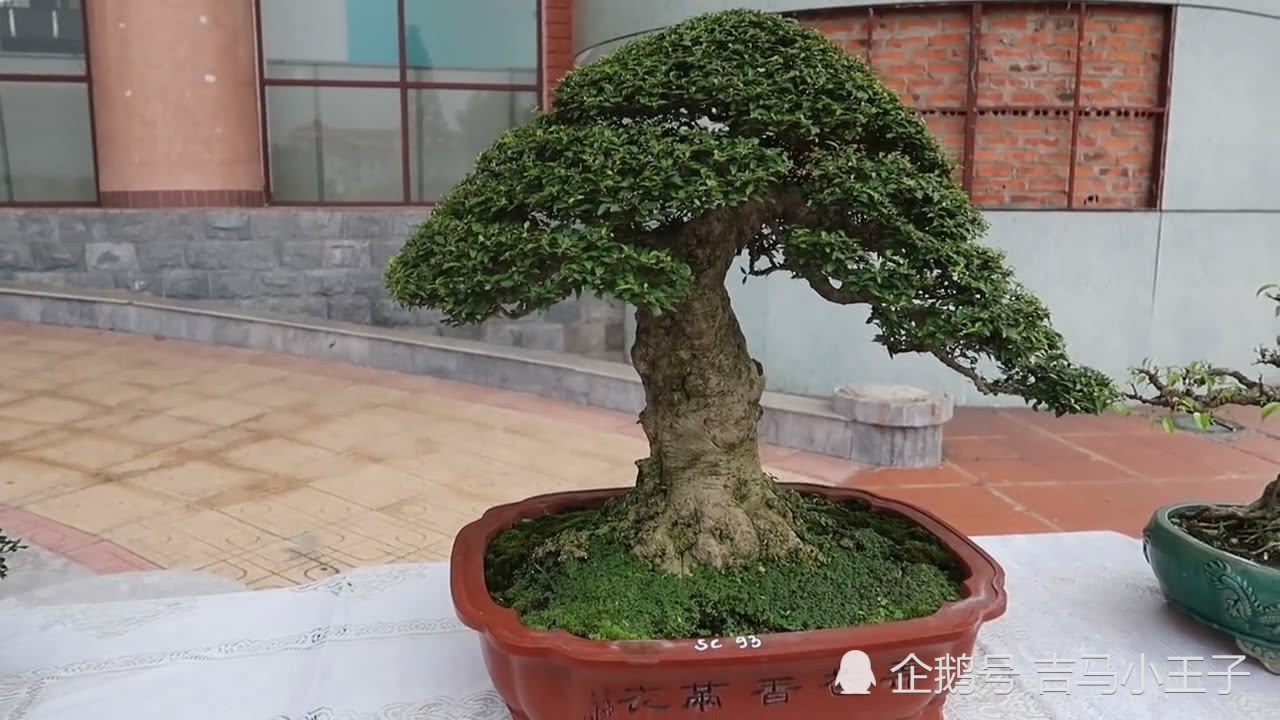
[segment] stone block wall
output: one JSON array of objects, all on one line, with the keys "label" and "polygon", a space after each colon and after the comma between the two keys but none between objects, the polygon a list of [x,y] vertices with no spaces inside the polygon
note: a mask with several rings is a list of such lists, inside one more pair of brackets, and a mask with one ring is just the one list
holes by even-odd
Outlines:
[{"label": "stone block wall", "polygon": [[152,296],[201,301],[251,312],[261,311],[384,326],[414,326],[426,332],[519,347],[611,357],[623,351],[623,305],[593,297],[564,301],[542,315],[457,328],[442,326],[438,312],[404,310],[386,296],[381,270],[426,212],[421,210],[272,208],[244,210],[155,210],[41,209],[0,210],[0,281],[86,289],[119,289]]}]

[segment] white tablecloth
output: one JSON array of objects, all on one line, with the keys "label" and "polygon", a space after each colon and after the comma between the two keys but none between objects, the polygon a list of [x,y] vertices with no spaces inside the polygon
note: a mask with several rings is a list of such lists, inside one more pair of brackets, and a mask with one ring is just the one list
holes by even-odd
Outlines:
[{"label": "white tablecloth", "polygon": [[[455,619],[449,598],[447,566],[436,564],[365,568],[304,587],[193,598],[31,608],[6,612],[0,619],[0,720],[507,720],[507,711],[488,683],[475,636]],[[948,701],[948,720],[1274,720],[1280,716],[1280,680],[1250,661],[1235,667],[1236,677],[1185,677],[1227,671],[1233,661],[1210,657],[1239,655],[1232,641],[1183,619],[1164,604],[1137,541],[1111,532],[993,537],[979,539],[1008,570],[1009,614],[984,627],[976,667],[1010,666],[1018,673],[1010,690],[994,675],[983,676]],[[1133,666],[1146,666],[1145,692],[1137,695],[1138,674],[1114,692],[1095,675],[1107,665],[1122,676]],[[1076,668],[1070,684],[1054,672],[1070,663]],[[1205,693],[1171,692],[1181,687],[1200,687]],[[1185,665],[1169,658],[1201,658]]]}]

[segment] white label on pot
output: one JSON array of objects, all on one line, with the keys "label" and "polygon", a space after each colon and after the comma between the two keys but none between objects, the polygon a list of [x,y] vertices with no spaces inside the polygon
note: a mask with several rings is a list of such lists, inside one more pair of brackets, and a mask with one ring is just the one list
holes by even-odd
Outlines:
[{"label": "white label on pot", "polygon": [[763,642],[755,634],[745,636],[738,636],[732,639],[724,638],[699,638],[694,643],[694,649],[699,652],[723,649],[727,647],[735,647],[739,649],[757,649],[763,646]]}]

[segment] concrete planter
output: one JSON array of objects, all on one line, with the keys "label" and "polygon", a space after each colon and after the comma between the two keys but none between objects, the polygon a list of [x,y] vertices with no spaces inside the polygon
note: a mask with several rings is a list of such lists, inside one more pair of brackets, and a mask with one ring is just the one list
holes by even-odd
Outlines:
[{"label": "concrete planter", "polygon": [[1164,594],[1172,605],[1198,621],[1234,637],[1241,651],[1257,660],[1270,672],[1280,674],[1280,572],[1215,548],[1193,537],[1174,524],[1171,518],[1182,512],[1204,506],[1203,504],[1184,503],[1162,507],[1156,511],[1144,531],[1143,549]]}]

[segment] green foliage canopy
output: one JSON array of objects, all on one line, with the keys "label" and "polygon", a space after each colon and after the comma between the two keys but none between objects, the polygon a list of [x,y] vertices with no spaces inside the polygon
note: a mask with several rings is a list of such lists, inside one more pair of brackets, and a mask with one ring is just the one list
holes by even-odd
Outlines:
[{"label": "green foliage canopy", "polygon": [[506,133],[477,159],[476,168],[447,195],[391,262],[385,275],[391,295],[406,306],[439,308],[456,325],[532,313],[582,291],[606,295],[659,312],[677,311],[697,271],[691,226],[709,215],[736,217],[742,230],[720,238],[751,258],[749,275],[790,274],[833,303],[867,305],[880,342],[892,353],[927,352],[972,380],[983,392],[1015,394],[1060,413],[1101,411],[1119,398],[1111,382],[1099,372],[1072,364],[1044,306],[1014,279],[1001,253],[978,242],[987,229],[983,217],[953,180],[953,166],[920,118],[877,80],[867,65],[796,21],[761,12],[737,10],[708,14],[638,39],[593,64],[571,71],[556,90],[553,109]]}]

